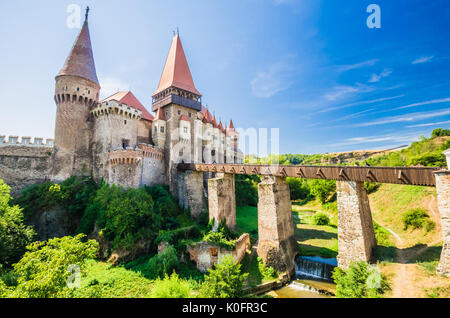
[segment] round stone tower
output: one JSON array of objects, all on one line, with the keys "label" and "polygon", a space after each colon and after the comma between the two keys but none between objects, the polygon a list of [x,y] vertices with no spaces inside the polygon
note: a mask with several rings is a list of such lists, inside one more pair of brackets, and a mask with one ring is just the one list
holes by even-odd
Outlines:
[{"label": "round stone tower", "polygon": [[86,19],[71,51],[63,67],[56,77],[55,94],[55,100],[57,107],[55,127],[55,145],[53,179],[58,182],[74,175],[88,175],[92,173],[92,154],[93,120],[90,109],[98,103],[100,87],[96,72],[89,32],[87,14]]}]

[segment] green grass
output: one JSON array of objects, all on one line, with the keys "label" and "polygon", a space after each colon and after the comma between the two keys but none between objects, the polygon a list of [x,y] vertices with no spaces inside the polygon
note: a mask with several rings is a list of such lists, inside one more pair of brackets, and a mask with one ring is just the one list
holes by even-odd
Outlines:
[{"label": "green grass", "polygon": [[264,275],[261,271],[259,266],[256,253],[252,254],[247,254],[241,262],[241,272],[249,274],[247,278],[247,286],[252,287],[268,282],[275,280],[276,278],[272,277],[268,277]]},{"label": "green grass", "polygon": [[81,288],[74,293],[79,297],[108,298],[145,298],[150,296],[153,281],[146,278],[141,274],[124,268],[125,267],[113,267],[107,263],[95,261],[89,261],[88,265],[85,271],[86,275],[81,281]]},{"label": "green grass", "polygon": [[249,206],[236,206],[236,219],[238,231],[238,234],[249,233],[252,239],[253,240],[257,239],[258,235],[258,216],[257,207]]}]

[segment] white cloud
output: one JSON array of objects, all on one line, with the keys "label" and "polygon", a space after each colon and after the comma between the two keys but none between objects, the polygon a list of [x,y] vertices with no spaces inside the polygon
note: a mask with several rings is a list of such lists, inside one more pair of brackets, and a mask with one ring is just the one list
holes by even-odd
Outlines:
[{"label": "white cloud", "polygon": [[347,65],[343,65],[337,66],[337,70],[342,72],[346,71],[360,68],[368,66],[372,66],[376,64],[379,60],[377,59],[371,59],[373,60],[369,60],[358,63]]},{"label": "white cloud", "polygon": [[400,95],[389,97],[371,100],[357,102],[349,104],[327,108],[319,111],[320,112],[328,112],[345,108],[349,108],[349,107],[376,103],[384,101],[391,100],[403,97],[406,96],[403,94],[401,95]]},{"label": "white cloud", "polygon": [[450,115],[450,109],[441,111],[425,112],[420,112],[403,115],[397,116],[386,117],[372,121],[353,125],[353,127],[363,127],[386,124],[404,122],[412,122],[425,119],[442,116]]},{"label": "white cloud", "polygon": [[390,110],[396,110],[408,108],[427,105],[433,104],[437,104],[441,103],[450,102],[450,97],[448,98],[439,99],[427,101],[416,103],[411,104],[399,107]]},{"label": "white cloud", "polygon": [[382,73],[378,74],[372,74],[371,79],[368,81],[371,83],[375,83],[380,81],[381,79],[386,77],[392,74],[392,70],[388,69],[384,69]]},{"label": "white cloud", "polygon": [[285,63],[278,63],[271,66],[268,70],[257,73],[250,83],[252,92],[254,96],[261,98],[268,98],[288,88],[292,85],[292,81],[290,79],[293,69],[292,67]]},{"label": "white cloud", "polygon": [[439,122],[429,123],[413,125],[407,126],[407,128],[411,128],[424,127],[435,126],[439,125],[450,124],[450,121],[443,121]]},{"label": "white cloud", "polygon": [[325,98],[330,101],[334,101],[343,97],[359,93],[372,91],[374,88],[369,86],[360,84],[359,83],[353,86],[345,85],[343,85],[335,86],[331,91],[324,94]]},{"label": "white cloud", "polygon": [[101,90],[100,92],[101,98],[105,98],[114,94],[119,91],[126,91],[130,90],[130,85],[119,79],[115,77],[109,77],[109,76],[100,79]]},{"label": "white cloud", "polygon": [[407,143],[415,141],[421,134],[416,132],[408,134],[395,134],[381,135],[371,136],[359,137],[349,138],[340,143],[334,144],[332,146],[348,146],[361,144],[376,143],[384,142],[401,143]]},{"label": "white cloud", "polygon": [[413,61],[412,60],[412,64],[419,64],[426,63],[430,61],[434,58],[434,54],[433,56],[425,56],[418,58]]}]

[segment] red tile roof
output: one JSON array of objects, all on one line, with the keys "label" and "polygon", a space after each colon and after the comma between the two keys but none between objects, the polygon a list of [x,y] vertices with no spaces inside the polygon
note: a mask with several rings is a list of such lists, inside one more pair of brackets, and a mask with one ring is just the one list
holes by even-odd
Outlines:
[{"label": "red tile roof", "polygon": [[211,122],[213,126],[213,127],[218,128],[217,122],[215,117],[214,115]]},{"label": "red tile roof", "polygon": [[230,129],[234,130],[234,125],[231,119],[230,120],[229,129]]},{"label": "red tile roof", "polygon": [[211,123],[211,117],[209,112],[206,108],[206,110],[203,117],[203,122],[206,123]]},{"label": "red tile roof", "polygon": [[158,108],[156,115],[157,116],[153,119],[156,120],[163,120],[165,121],[166,119],[164,115],[164,111],[163,113],[162,108]]},{"label": "red tile roof", "polygon": [[190,120],[187,116],[183,114],[183,115],[180,116],[180,120],[182,120],[190,122]]},{"label": "red tile roof", "polygon": [[193,81],[192,77],[185,54],[183,48],[179,35],[175,35],[172,42],[160,80],[158,87],[154,94],[155,95],[161,92],[170,87],[176,87],[193,93],[197,95],[201,95],[199,91],[197,90]]},{"label": "red tile roof", "polygon": [[120,103],[122,103],[139,110],[142,112],[142,117],[144,120],[153,121],[155,117],[151,115],[147,110],[134,95],[131,91],[124,91],[122,92],[118,92],[111,96],[103,100],[102,102],[106,101],[115,100],[119,102]]},{"label": "red tile roof", "polygon": [[88,23],[86,19],[68,57],[67,58],[63,67],[60,71],[57,76],[69,75],[76,76],[87,79],[99,85],[99,82],[97,77],[94,59],[92,49],[89,30]]}]

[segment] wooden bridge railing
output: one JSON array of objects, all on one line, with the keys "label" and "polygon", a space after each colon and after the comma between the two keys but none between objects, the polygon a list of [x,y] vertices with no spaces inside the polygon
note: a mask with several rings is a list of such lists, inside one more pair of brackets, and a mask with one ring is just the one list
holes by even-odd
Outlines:
[{"label": "wooden bridge railing", "polygon": [[363,182],[368,181],[373,182],[411,185],[430,186],[434,187],[436,185],[434,173],[442,168],[428,167],[370,167],[348,166],[308,166],[286,165],[262,165],[240,164],[204,164],[182,163],[178,165],[178,169],[184,171],[188,170],[206,172],[214,172],[236,174],[275,175],[276,176],[293,177],[311,179],[323,179],[343,181],[359,181]]}]

